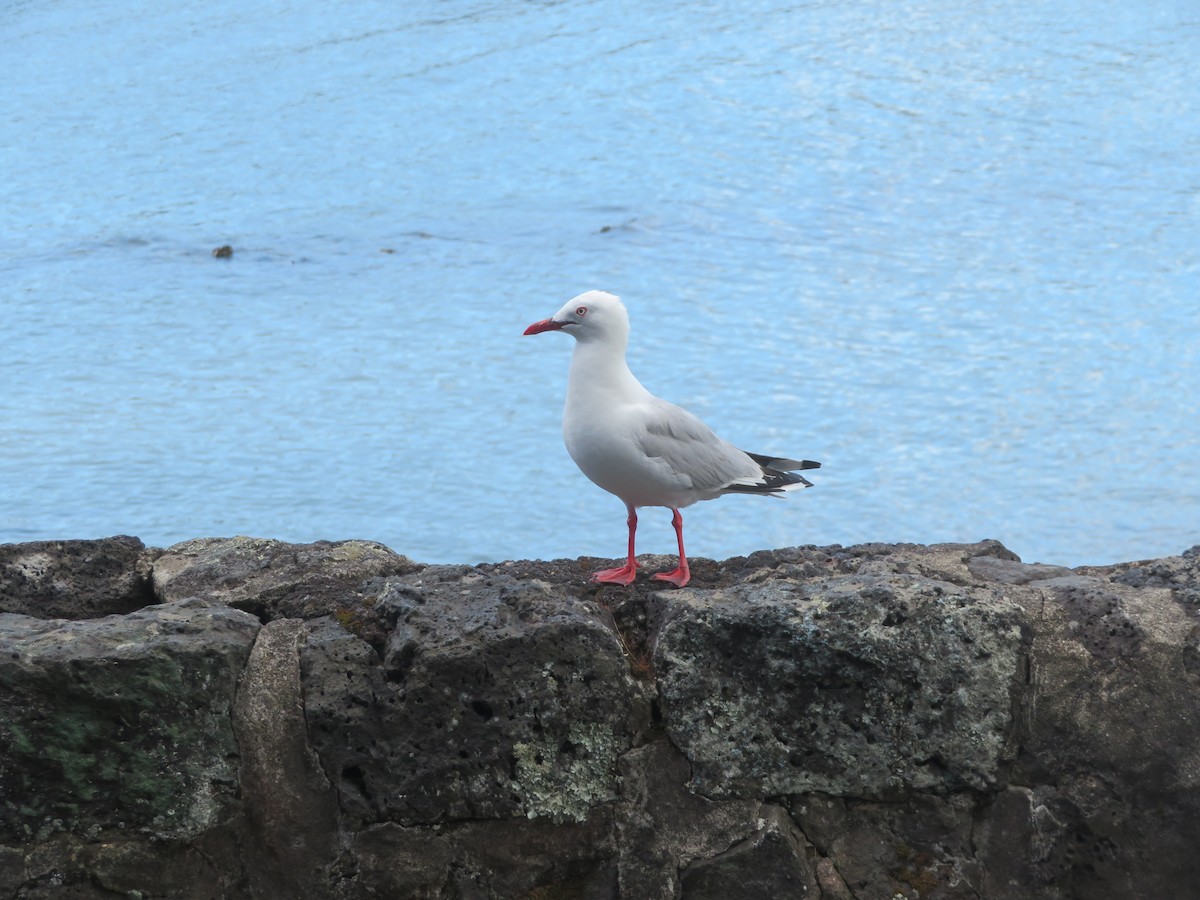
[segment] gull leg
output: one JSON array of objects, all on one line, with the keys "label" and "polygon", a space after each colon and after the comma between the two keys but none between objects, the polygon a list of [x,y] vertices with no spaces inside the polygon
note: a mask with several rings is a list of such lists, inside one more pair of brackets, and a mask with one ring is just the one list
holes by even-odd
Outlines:
[{"label": "gull leg", "polygon": [[684,549],[682,516],[678,509],[673,510],[672,524],[677,534],[678,546],[679,564],[675,570],[667,573],[654,574],[653,579],[670,582],[681,588],[685,586],[690,579],[690,573]]},{"label": "gull leg", "polygon": [[626,564],[622,567],[600,570],[593,573],[591,577],[592,581],[606,583],[615,583],[625,585],[631,584],[635,579],[638,565],[635,558],[635,538],[637,523],[636,512],[634,506],[628,506],[628,516],[627,520],[628,532],[628,552]]}]

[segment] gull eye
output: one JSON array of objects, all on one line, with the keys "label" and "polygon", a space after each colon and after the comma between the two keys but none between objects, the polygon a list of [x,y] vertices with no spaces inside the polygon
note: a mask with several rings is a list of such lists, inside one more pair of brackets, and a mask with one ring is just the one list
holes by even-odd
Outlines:
[{"label": "gull eye", "polygon": [[576,315],[581,318],[587,315],[588,309],[586,306],[579,306],[575,311]]}]

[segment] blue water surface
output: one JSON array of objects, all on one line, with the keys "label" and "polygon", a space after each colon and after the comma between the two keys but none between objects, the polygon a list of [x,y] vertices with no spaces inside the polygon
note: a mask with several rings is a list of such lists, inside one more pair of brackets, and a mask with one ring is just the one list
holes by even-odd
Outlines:
[{"label": "blue water surface", "polygon": [[[241,533],[300,541],[366,537],[429,563],[624,553],[624,508],[577,473],[558,435],[571,339],[520,334],[578,292],[597,287],[623,295],[634,319],[630,364],[650,390],[688,407],[746,450],[821,459],[815,488],[781,502],[734,496],[686,510],[690,553],[718,558],[793,544],[1000,539],[1026,559],[1077,565],[1168,555],[1200,542],[1200,13],[1191,0],[1010,2],[631,3],[627,2],[183,3],[0,0],[0,542],[134,533],[150,544]],[[674,552],[668,511],[645,511],[639,550]]]}]

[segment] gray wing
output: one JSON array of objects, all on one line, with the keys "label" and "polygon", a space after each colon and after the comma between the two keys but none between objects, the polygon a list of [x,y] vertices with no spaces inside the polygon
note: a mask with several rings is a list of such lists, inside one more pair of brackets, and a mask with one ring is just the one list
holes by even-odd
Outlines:
[{"label": "gray wing", "polygon": [[762,467],[741,450],[720,438],[696,416],[677,406],[655,398],[636,440],[645,454],[674,475],[689,478],[691,489],[714,496],[732,485],[752,485],[762,483]]}]

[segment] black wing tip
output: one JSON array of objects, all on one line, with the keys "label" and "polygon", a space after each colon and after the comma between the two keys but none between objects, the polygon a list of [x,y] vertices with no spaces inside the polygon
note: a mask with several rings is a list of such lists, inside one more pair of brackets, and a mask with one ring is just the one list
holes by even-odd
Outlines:
[{"label": "black wing tip", "polygon": [[794,460],[786,458],[775,457],[743,451],[752,459],[765,470],[778,471],[800,471],[821,468],[821,462],[810,460]]},{"label": "black wing tip", "polygon": [[781,492],[784,488],[798,485],[805,488],[812,487],[814,483],[801,476],[789,473],[782,475],[786,480],[780,479],[775,481],[776,489]]},{"label": "black wing tip", "polygon": [[721,493],[740,493],[779,496],[789,489],[799,487],[805,488],[812,487],[813,483],[801,476],[788,472],[783,472],[771,469],[764,469],[763,483],[757,484],[734,484],[723,489]]}]

